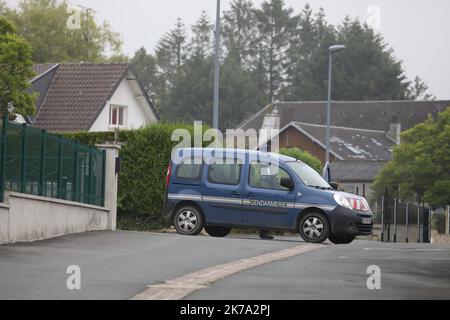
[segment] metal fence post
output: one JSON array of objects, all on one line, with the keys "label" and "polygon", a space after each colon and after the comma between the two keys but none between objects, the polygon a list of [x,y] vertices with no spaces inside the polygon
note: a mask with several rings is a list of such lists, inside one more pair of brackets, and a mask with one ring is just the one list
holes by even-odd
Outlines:
[{"label": "metal fence post", "polygon": [[73,201],[77,201],[77,197],[78,179],[78,154],[79,142],[77,141],[75,142],[74,153],[74,177],[72,187],[72,199]]},{"label": "metal fence post", "polygon": [[394,200],[394,232],[393,239],[394,243],[397,242],[397,219],[398,201],[396,197]]},{"label": "metal fence post", "polygon": [[58,167],[57,194],[57,198],[61,198],[62,196],[62,189],[61,191],[62,183],[62,172],[63,168],[62,149],[62,145],[63,139],[62,135],[59,135],[58,144]]},{"label": "metal fence post", "polygon": [[23,123],[22,128],[22,140],[21,165],[21,183],[20,192],[22,193],[26,193],[26,164],[27,152],[26,147],[27,133],[27,125]]},{"label": "metal fence post", "polygon": [[381,199],[381,242],[384,242],[384,208],[385,210],[384,201],[384,196],[382,196]]},{"label": "metal fence post", "polygon": [[432,239],[432,233],[431,235],[432,229],[432,209],[431,205],[427,206],[429,207],[429,213],[428,217],[429,215],[428,228],[428,239],[427,239],[430,244]]},{"label": "metal fence post", "polygon": [[418,210],[417,213],[417,225],[418,237],[417,242],[420,243],[420,230],[421,232],[420,227],[420,203],[418,203],[417,210]]},{"label": "metal fence post", "polygon": [[88,182],[88,201],[91,205],[93,201],[91,200],[93,199],[92,194],[92,185],[93,167],[93,154],[92,147],[89,151],[89,163]]},{"label": "metal fence post", "polygon": [[106,150],[103,150],[102,153],[102,193],[101,206],[105,206],[105,201],[106,183]]},{"label": "metal fence post", "polygon": [[405,240],[407,244],[409,241],[409,203],[407,203],[405,204],[406,216],[406,238]]},{"label": "metal fence post", "polygon": [[7,116],[4,116],[2,120],[2,140],[0,154],[1,158],[0,169],[0,202],[4,202],[4,196],[5,174],[6,153],[7,135],[7,131],[8,121]]},{"label": "metal fence post", "polygon": [[446,213],[446,227],[445,231],[448,236],[450,233],[450,205],[445,208],[447,208]]},{"label": "metal fence post", "polygon": [[46,143],[46,130],[42,130],[41,132],[41,136],[40,165],[39,187],[39,195],[41,196],[45,196],[46,192],[46,188],[44,188],[45,174],[45,163]]}]

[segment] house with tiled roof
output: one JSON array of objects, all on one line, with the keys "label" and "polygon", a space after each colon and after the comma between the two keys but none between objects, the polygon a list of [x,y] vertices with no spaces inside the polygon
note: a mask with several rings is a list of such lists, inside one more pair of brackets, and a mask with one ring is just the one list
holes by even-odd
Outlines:
[{"label": "house with tiled roof", "polygon": [[[333,181],[338,182],[341,190],[363,195],[370,199],[372,192],[371,186],[376,176],[387,162],[392,159],[392,151],[395,146],[401,143],[400,136],[401,132],[423,122],[430,116],[435,117],[450,106],[450,101],[353,101],[349,102],[332,102],[330,137],[330,147],[331,177]],[[289,148],[296,147],[309,152],[325,163],[326,143],[326,120],[327,102],[281,102],[266,107],[246,120],[236,128],[244,130],[279,129],[279,148]]]},{"label": "house with tiled roof", "polygon": [[151,100],[148,96],[139,80],[128,63],[99,64],[91,63],[81,63],[77,64],[36,64],[33,68],[37,76],[31,80],[31,86],[30,91],[37,93],[36,112],[34,116],[29,117],[25,120],[35,127],[57,132],[91,131],[96,132],[111,131],[119,129],[130,129],[144,127],[159,120],[158,115]]}]

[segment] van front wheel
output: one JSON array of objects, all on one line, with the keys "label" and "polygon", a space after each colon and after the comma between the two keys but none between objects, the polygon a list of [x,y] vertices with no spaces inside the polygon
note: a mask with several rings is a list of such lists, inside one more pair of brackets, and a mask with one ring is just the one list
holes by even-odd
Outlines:
[{"label": "van front wheel", "polygon": [[228,236],[232,229],[232,228],[223,227],[213,226],[205,226],[205,230],[210,236],[215,237],[224,237]]},{"label": "van front wheel", "polygon": [[181,208],[177,210],[174,216],[174,225],[178,233],[182,235],[190,235],[194,236],[199,234],[203,228],[204,224],[204,219],[202,213],[195,207],[187,206]]},{"label": "van front wheel", "polygon": [[306,242],[315,243],[321,243],[325,241],[329,237],[330,233],[330,228],[328,220],[322,213],[311,212],[306,214],[300,219],[299,224],[299,232],[301,236]]}]

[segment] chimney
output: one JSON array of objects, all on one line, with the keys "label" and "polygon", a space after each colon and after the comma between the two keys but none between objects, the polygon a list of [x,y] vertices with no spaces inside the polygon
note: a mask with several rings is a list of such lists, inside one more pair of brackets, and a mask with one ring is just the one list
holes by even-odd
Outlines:
[{"label": "chimney", "polygon": [[263,122],[262,127],[259,133],[259,150],[264,150],[270,152],[273,150],[272,147],[278,148],[279,131],[280,127],[280,118],[278,109],[274,105],[272,112],[265,115]]},{"label": "chimney", "polygon": [[280,117],[278,109],[275,106],[271,113],[266,114],[266,115],[264,118],[262,126],[262,129],[280,129]]},{"label": "chimney", "polygon": [[394,116],[391,121],[389,129],[388,133],[387,131],[387,136],[393,140],[394,140],[397,145],[399,145],[401,141],[401,136],[400,138],[401,132],[401,126],[400,122],[397,117],[398,116]]}]

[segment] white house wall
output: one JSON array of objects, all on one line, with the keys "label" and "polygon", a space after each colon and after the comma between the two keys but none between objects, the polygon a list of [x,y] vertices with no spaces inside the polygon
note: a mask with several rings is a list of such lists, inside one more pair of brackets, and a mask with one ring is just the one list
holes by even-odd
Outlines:
[{"label": "white house wall", "polygon": [[128,80],[124,78],[116,91],[92,126],[89,131],[94,132],[110,131],[111,129],[109,124],[110,110],[110,105],[126,106],[127,107],[125,119],[125,125],[122,129],[136,129],[157,121],[146,101],[143,97],[136,99],[135,96],[141,94],[141,92],[135,94]]}]

